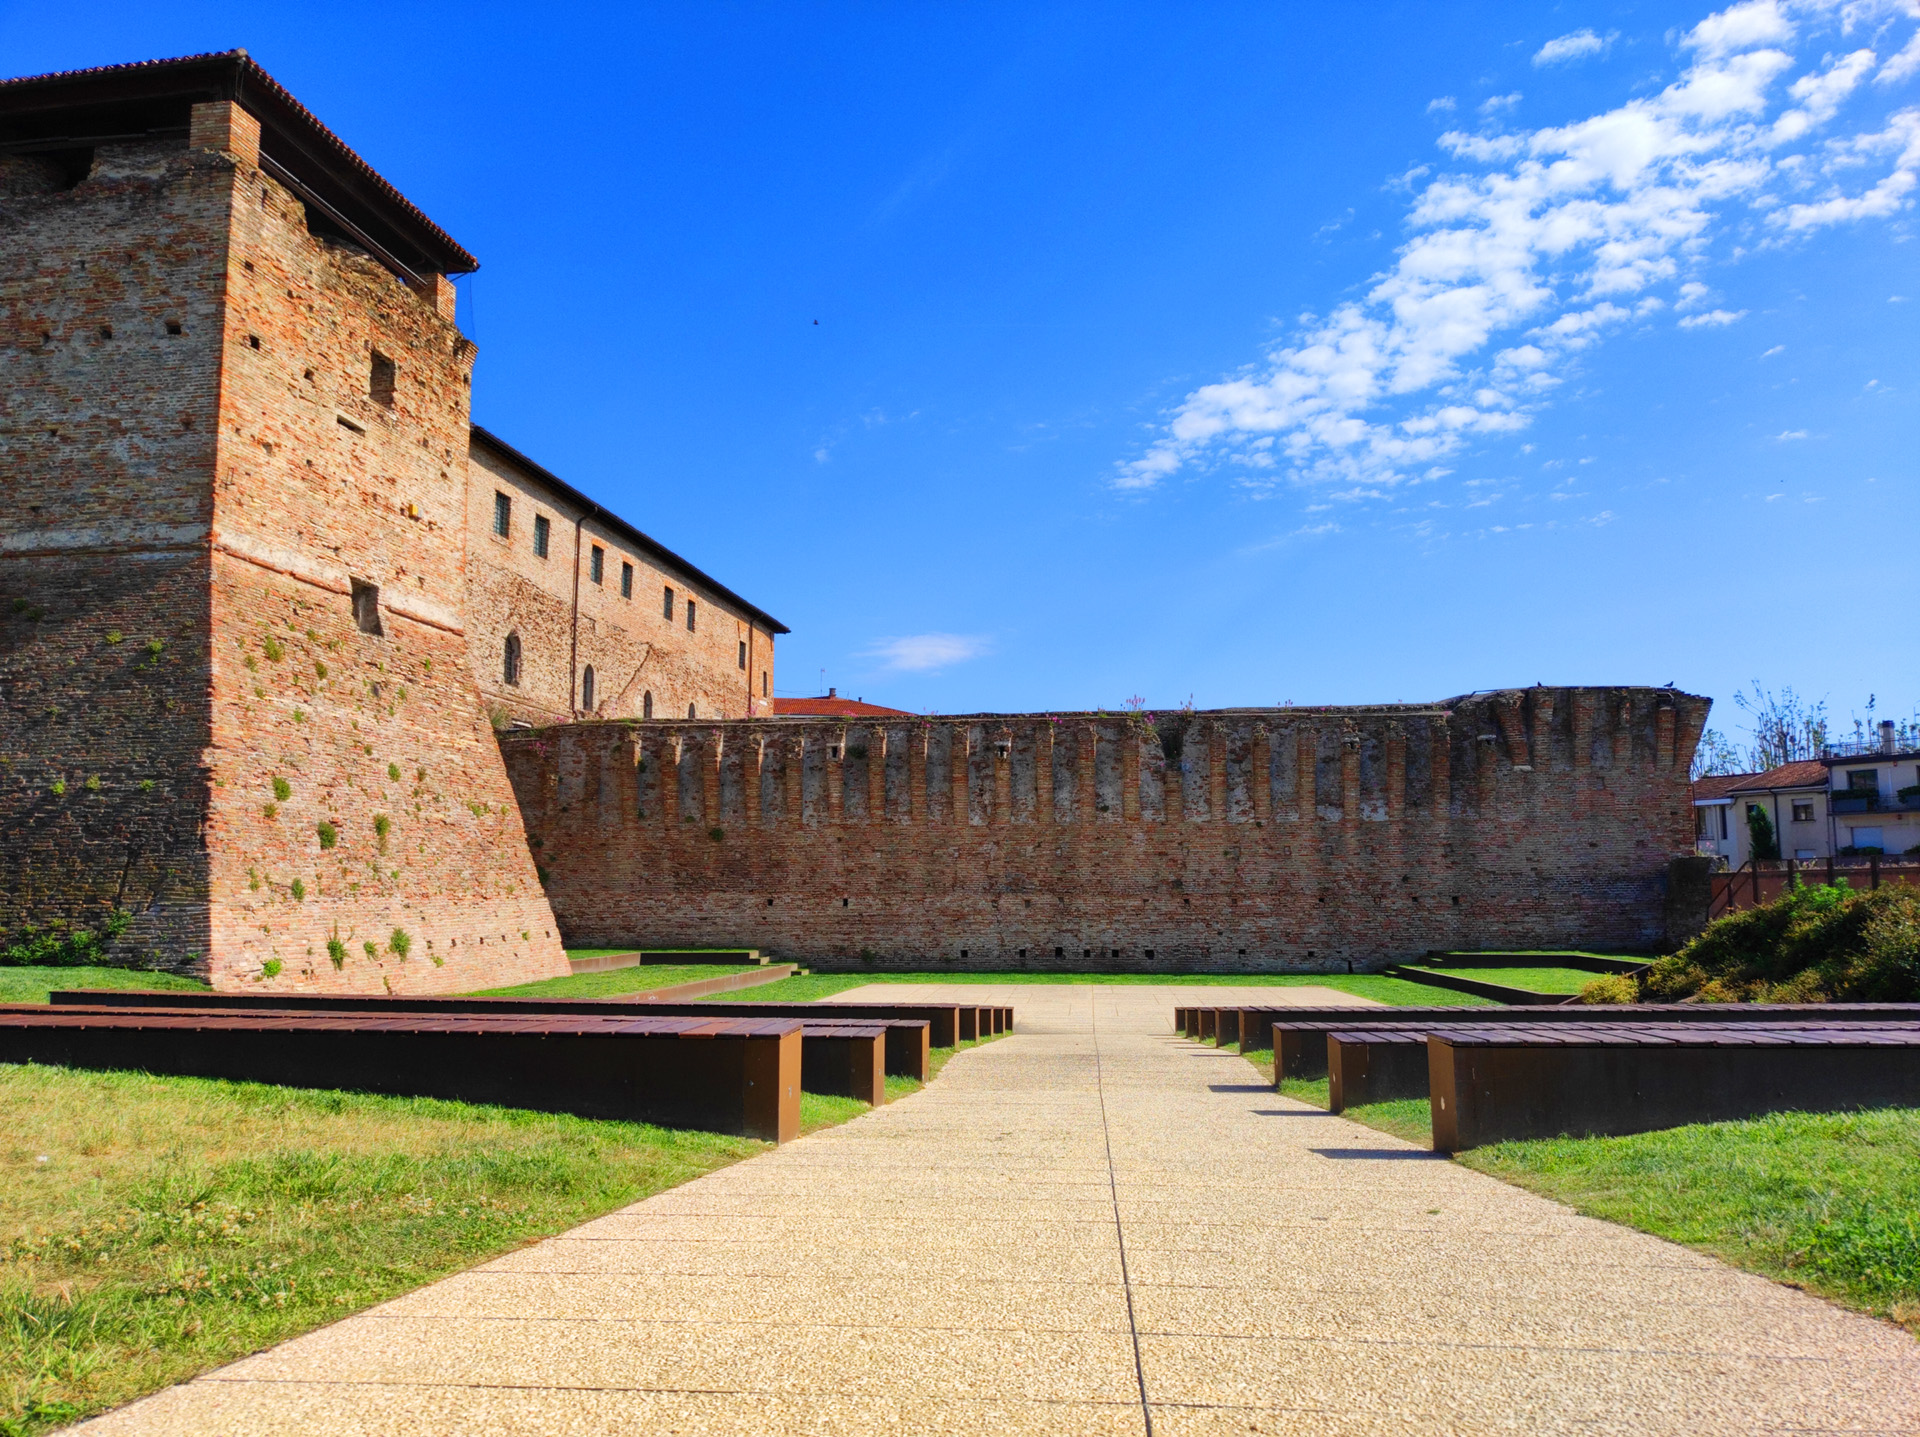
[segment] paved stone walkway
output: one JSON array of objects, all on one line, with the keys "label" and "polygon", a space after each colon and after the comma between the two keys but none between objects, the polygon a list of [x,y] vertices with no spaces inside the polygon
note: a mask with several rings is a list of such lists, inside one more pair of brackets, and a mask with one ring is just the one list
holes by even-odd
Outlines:
[{"label": "paved stone walkway", "polygon": [[[1920,1347],[1902,1333],[1652,1238],[1598,1222],[1264,1090],[1239,1058],[1176,1039],[1169,1010],[1189,988],[1012,986],[961,991],[1019,1009],[1016,1034],[955,1059],[929,1091],[374,1309],[87,1424],[89,1434],[439,1434],[824,1433],[1270,1434],[1920,1432]],[[1296,1002],[1328,1002],[1326,990],[1289,990]]]}]

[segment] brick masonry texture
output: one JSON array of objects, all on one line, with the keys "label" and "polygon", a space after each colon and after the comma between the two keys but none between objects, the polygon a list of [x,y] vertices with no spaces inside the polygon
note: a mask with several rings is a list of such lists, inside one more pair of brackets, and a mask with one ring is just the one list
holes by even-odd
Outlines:
[{"label": "brick masonry texture", "polygon": [[570,943],[741,946],[832,966],[1249,971],[1380,966],[1438,949],[1585,945],[1643,952],[1663,944],[1662,892],[1668,860],[1691,849],[1688,771],[1709,702],[1668,689],[1543,687],[1463,697],[1430,707],[1239,710],[1169,715],[995,715],[885,722],[582,723],[502,736],[502,747],[553,908]]},{"label": "brick masonry texture", "polygon": [[454,991],[567,971],[556,924],[541,891],[467,654],[465,536],[471,347],[450,322],[450,287],[437,275],[412,289],[356,249],[310,232],[305,204],[260,167],[258,124],[237,105],[198,104],[185,137],[99,146],[71,188],[37,156],[0,159],[0,450],[14,498],[0,521],[5,767],[0,776],[0,932],[55,919],[95,925],[116,907],[134,915],[118,953],[209,976],[217,986],[400,992]]},{"label": "brick masonry texture", "polygon": [[[503,719],[544,725],[579,715],[604,718],[685,717],[691,704],[700,718],[737,718],[765,712],[774,682],[774,635],[689,574],[656,561],[603,526],[514,460],[477,437],[472,447],[467,520],[468,617],[474,670],[490,709]],[[519,642],[518,683],[505,682],[504,650],[509,635]],[[550,521],[549,553],[536,555],[532,533],[536,516]],[[510,500],[508,535],[494,533],[496,494]],[[585,675],[591,668],[594,680],[592,713],[586,714]],[[622,594],[622,565],[633,565],[631,595]],[[601,579],[593,579],[592,552],[602,549]],[[695,604],[695,628],[687,629],[687,601]],[[673,613],[667,615],[662,592],[674,592]]]}]

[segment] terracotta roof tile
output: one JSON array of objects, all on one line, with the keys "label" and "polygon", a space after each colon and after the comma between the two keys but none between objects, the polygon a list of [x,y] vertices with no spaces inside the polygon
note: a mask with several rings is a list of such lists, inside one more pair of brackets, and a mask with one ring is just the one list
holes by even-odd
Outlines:
[{"label": "terracotta roof tile", "polygon": [[914,717],[910,712],[866,703],[857,699],[850,700],[831,694],[826,696],[797,698],[774,698],[773,710],[775,717]]}]

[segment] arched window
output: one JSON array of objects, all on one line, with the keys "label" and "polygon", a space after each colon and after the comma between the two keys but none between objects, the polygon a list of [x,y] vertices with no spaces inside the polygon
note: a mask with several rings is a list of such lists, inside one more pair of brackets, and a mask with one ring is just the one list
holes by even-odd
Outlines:
[{"label": "arched window", "polygon": [[521,642],[517,633],[510,633],[505,640],[502,673],[504,683],[510,686],[519,686],[521,677]]},{"label": "arched window", "polygon": [[688,707],[688,712],[687,716],[689,720],[697,718],[696,707],[692,702]]},{"label": "arched window", "polygon": [[642,705],[643,712],[642,717],[650,720],[653,716],[653,696],[650,691],[644,691]]},{"label": "arched window", "polygon": [[590,714],[594,710],[595,696],[595,672],[593,666],[589,665],[583,670],[581,690],[581,708]]}]

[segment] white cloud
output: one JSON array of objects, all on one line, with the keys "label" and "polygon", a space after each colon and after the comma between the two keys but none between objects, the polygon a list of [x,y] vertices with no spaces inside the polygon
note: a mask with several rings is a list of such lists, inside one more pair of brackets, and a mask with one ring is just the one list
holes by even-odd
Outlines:
[{"label": "white cloud", "polygon": [[[1885,19],[1875,43],[1896,45],[1917,16],[1908,0],[1745,0],[1706,17],[1680,40],[1686,66],[1667,88],[1562,126],[1439,136],[1446,164],[1410,196],[1405,244],[1359,296],[1312,316],[1253,365],[1188,393],[1144,452],[1120,466],[1112,482],[1124,489],[1149,489],[1191,464],[1231,461],[1240,482],[1256,489],[1290,481],[1384,492],[1487,438],[1524,429],[1581,351],[1671,305],[1686,329],[1731,325],[1745,309],[1701,309],[1712,292],[1699,276],[1720,233],[1756,217],[1775,245],[1830,225],[1892,215],[1909,207],[1920,184],[1920,109],[1885,110],[1836,138],[1828,133],[1843,108],[1862,105],[1872,51],[1824,52],[1816,44],[1849,23]],[[1804,59],[1780,47],[1805,43]]]},{"label": "white cloud", "polygon": [[1810,435],[1806,429],[1784,431],[1775,437],[1776,442],[1787,442],[1807,439]]},{"label": "white cloud", "polygon": [[990,653],[991,643],[986,637],[935,633],[876,640],[861,656],[881,659],[887,668],[902,671],[924,672],[937,670]]},{"label": "white cloud", "polygon": [[1431,100],[1427,106],[1427,113],[1450,113],[1457,109],[1457,102],[1453,96],[1442,96]]},{"label": "white cloud", "polygon": [[1489,97],[1478,108],[1481,115],[1492,115],[1504,110],[1513,108],[1519,104],[1523,97],[1521,93],[1516,91],[1505,95]]},{"label": "white cloud", "polygon": [[1875,84],[1893,84],[1903,80],[1920,69],[1920,32],[1917,32],[1900,51],[1886,61],[1875,78]]},{"label": "white cloud", "polygon": [[1605,52],[1617,35],[1611,34],[1603,38],[1589,27],[1547,41],[1532,57],[1532,64],[1537,67],[1579,61]]},{"label": "white cloud", "polygon": [[1778,354],[1784,352],[1785,345],[1775,345],[1764,351],[1760,357],[1764,359]]}]

